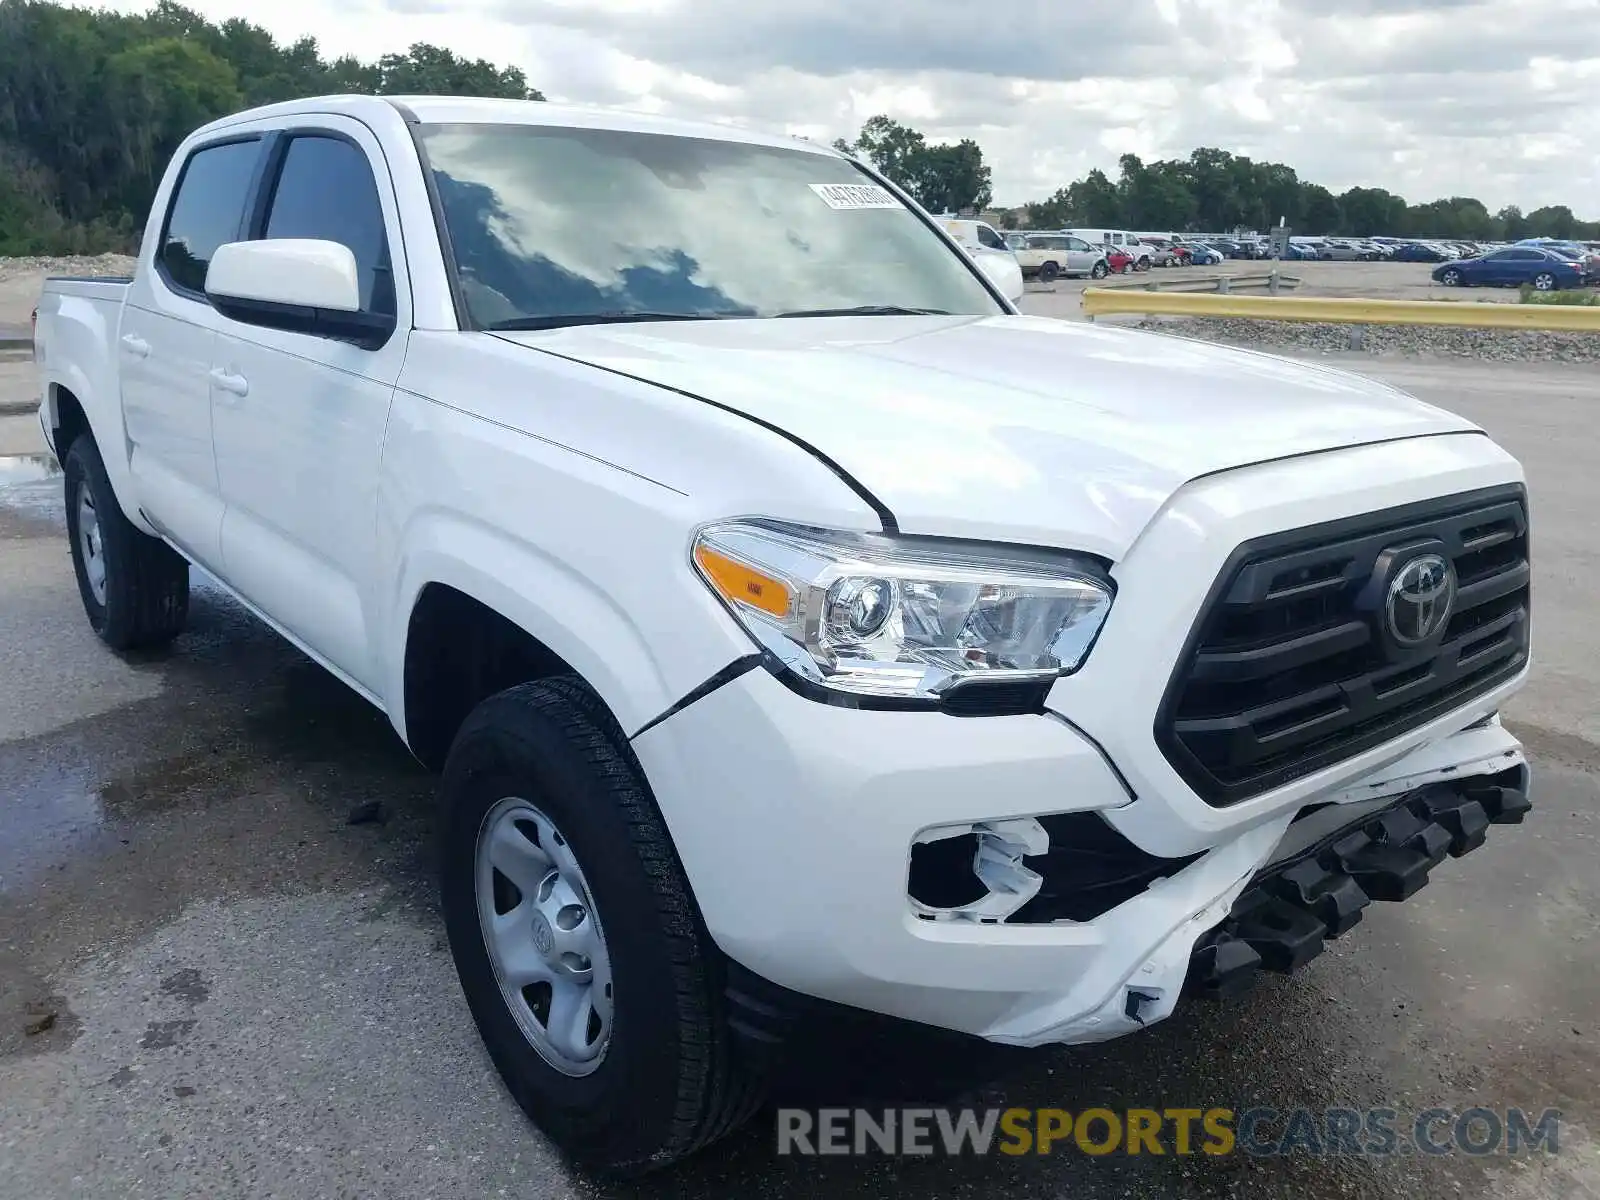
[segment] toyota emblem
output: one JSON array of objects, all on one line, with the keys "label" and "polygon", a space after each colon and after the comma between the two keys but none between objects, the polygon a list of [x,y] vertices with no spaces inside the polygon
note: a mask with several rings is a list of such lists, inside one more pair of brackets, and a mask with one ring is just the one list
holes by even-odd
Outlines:
[{"label": "toyota emblem", "polygon": [[1451,615],[1455,599],[1457,582],[1452,564],[1440,554],[1426,553],[1407,560],[1393,575],[1388,588],[1384,616],[1387,632],[1398,646],[1409,649],[1428,643],[1442,633]]}]

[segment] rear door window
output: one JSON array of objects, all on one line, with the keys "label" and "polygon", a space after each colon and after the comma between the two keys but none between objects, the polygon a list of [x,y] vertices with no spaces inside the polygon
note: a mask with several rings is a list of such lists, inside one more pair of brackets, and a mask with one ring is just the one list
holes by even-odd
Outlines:
[{"label": "rear door window", "polygon": [[260,150],[259,138],[203,147],[193,152],[185,165],[169,210],[157,257],[158,268],[167,282],[180,291],[203,297],[209,261],[219,246],[239,239],[247,196],[250,191]]}]

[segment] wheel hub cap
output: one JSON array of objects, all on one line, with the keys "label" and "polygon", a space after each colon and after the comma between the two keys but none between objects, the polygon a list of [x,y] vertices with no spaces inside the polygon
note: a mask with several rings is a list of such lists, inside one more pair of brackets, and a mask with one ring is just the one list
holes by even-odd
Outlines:
[{"label": "wheel hub cap", "polygon": [[106,570],[101,531],[98,522],[98,516],[88,487],[85,483],[80,490],[77,507],[77,519],[80,548],[86,579],[95,601],[103,607],[106,602],[107,589]]},{"label": "wheel hub cap", "polygon": [[611,967],[605,938],[586,877],[569,844],[547,815],[529,801],[506,797],[490,810],[480,827],[476,852],[476,897],[480,928],[502,997],[526,1039],[548,1064],[567,1075],[584,1076],[599,1067],[610,1039],[613,1007]]}]

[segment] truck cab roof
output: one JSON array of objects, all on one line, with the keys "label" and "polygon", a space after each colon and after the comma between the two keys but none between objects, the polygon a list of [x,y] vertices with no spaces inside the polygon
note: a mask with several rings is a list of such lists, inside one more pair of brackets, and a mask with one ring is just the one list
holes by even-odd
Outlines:
[{"label": "truck cab roof", "polygon": [[622,130],[808,150],[826,157],[842,157],[837,150],[825,144],[798,137],[770,134],[743,128],[598,107],[491,98],[440,96],[379,96],[348,94],[306,98],[260,106],[222,118],[196,131],[203,136],[265,119],[288,118],[309,114],[336,114],[361,119],[393,111],[423,124],[503,124]]}]

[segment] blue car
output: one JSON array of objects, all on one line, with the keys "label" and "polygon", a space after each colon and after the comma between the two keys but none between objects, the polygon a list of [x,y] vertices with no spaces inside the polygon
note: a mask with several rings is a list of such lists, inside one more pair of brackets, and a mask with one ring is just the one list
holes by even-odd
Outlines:
[{"label": "blue car", "polygon": [[1541,291],[1580,287],[1585,280],[1580,266],[1543,249],[1515,246],[1472,258],[1439,264],[1431,273],[1434,280],[1447,286],[1520,286],[1525,284]]},{"label": "blue car", "polygon": [[1182,242],[1177,244],[1181,248],[1190,251],[1190,261],[1192,265],[1203,266],[1217,265],[1224,261],[1223,255],[1217,250],[1210,246],[1201,243],[1191,242]]}]

